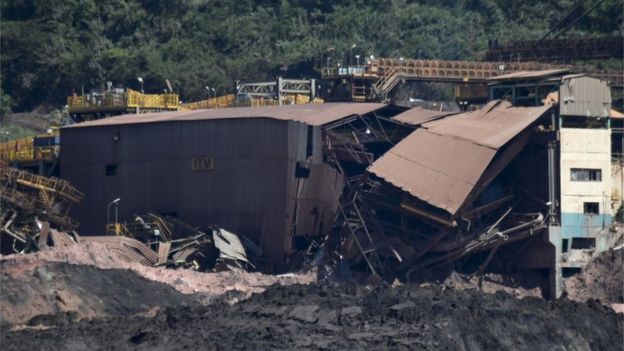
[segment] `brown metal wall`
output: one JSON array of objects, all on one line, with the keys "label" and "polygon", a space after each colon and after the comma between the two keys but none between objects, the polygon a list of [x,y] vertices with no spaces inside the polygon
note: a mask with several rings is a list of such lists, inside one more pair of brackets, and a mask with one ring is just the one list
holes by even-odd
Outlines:
[{"label": "brown metal wall", "polygon": [[[61,176],[86,194],[82,204],[74,208],[73,216],[82,223],[78,231],[82,234],[102,234],[105,228],[107,203],[117,197],[122,197],[119,212],[120,220],[132,220],[132,215],[152,211],[164,213],[176,211],[178,218],[196,225],[216,224],[234,232],[247,235],[264,249],[266,258],[280,261],[282,253],[290,248],[290,231],[293,215],[290,195],[297,182],[294,176],[296,162],[306,155],[307,127],[304,123],[257,118],[257,119],[197,121],[61,129]],[[192,157],[214,156],[214,171],[192,171]],[[118,164],[117,176],[105,176],[105,164]],[[113,141],[114,133],[119,133],[120,141]]]}]

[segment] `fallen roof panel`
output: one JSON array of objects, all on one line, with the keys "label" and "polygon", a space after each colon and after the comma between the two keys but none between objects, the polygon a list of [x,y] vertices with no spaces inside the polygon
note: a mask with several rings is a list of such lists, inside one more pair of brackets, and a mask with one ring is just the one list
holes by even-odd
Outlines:
[{"label": "fallen roof panel", "polygon": [[453,215],[460,209],[486,170],[500,148],[546,113],[550,107],[521,108],[511,107],[508,103],[495,101],[490,103],[480,110],[449,117],[444,119],[428,123],[408,136],[371,165],[368,171],[425,202],[448,212]]},{"label": "fallen roof panel", "polygon": [[349,116],[366,114],[380,109],[388,105],[377,103],[328,103],[326,104],[313,104],[259,107],[239,107],[190,111],[155,112],[140,114],[131,114],[80,123],[68,126],[63,128],[74,128],[132,124],[166,122],[207,120],[253,118],[266,118],[297,121],[305,123],[309,125],[318,126],[333,122]]},{"label": "fallen roof panel", "polygon": [[427,110],[420,107],[415,107],[396,115],[392,120],[411,125],[418,126],[424,123],[432,121],[437,119],[458,113],[459,112],[445,111],[441,111]]},{"label": "fallen roof panel", "polygon": [[500,102],[492,102],[483,107],[482,109],[457,115],[424,124],[424,125],[430,132],[442,135],[453,136],[471,141],[477,144],[496,149],[501,147],[545,113],[551,106],[529,107],[512,107],[510,103],[506,101]]},{"label": "fallen roof panel", "polygon": [[491,161],[495,154],[495,150],[475,144],[465,140],[434,134],[422,129],[418,129],[375,162],[368,171],[382,178],[393,185],[430,204],[443,209],[452,214],[456,212],[477,182],[483,171]]}]

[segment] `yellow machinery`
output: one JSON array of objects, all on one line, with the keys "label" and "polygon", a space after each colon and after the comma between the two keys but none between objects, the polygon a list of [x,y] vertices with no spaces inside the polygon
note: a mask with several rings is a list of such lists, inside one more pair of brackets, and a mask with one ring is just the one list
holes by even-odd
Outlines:
[{"label": "yellow machinery", "polygon": [[5,142],[0,144],[0,160],[7,162],[40,161],[52,161],[58,157],[59,147],[59,135],[58,128],[54,128],[50,133],[38,135],[34,137],[24,138]]}]

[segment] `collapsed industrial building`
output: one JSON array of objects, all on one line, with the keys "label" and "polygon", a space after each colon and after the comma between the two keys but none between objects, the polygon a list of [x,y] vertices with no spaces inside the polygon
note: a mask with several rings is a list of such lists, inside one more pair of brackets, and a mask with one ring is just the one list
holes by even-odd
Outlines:
[{"label": "collapsed industrial building", "polygon": [[[209,242],[212,248],[226,242],[231,247],[221,250],[227,266],[271,272],[285,272],[305,264],[332,263],[342,275],[346,266],[373,281],[399,279],[413,281],[470,265],[480,273],[493,267],[507,271],[533,270],[544,277],[543,290],[547,296],[557,297],[562,291],[561,276],[568,270],[579,269],[585,258],[574,253],[575,249],[593,247],[600,251],[609,245],[611,220],[621,201],[621,180],[621,163],[611,161],[621,143],[613,143],[609,86],[599,79],[552,70],[498,77],[489,84],[492,100],[480,109],[460,113],[401,107],[378,103],[336,103],[132,114],[75,124],[60,129],[60,177],[84,193],[84,199],[69,212],[80,224],[78,231],[83,238],[104,233],[139,238],[154,250],[153,265],[176,261],[185,248],[185,258],[202,253],[200,243]],[[165,220],[192,229],[174,240],[163,238]],[[242,253],[241,259],[227,260],[230,253]],[[197,260],[189,259],[186,266],[196,265]]]}]

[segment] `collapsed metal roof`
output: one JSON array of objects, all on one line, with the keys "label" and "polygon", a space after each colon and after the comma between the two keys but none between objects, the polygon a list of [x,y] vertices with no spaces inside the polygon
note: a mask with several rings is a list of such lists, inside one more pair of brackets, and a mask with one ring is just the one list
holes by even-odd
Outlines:
[{"label": "collapsed metal roof", "polygon": [[368,171],[417,198],[431,205],[444,210],[453,215],[459,210],[478,183],[500,148],[506,144],[547,112],[550,106],[532,107],[513,107],[507,102],[493,101],[486,105],[483,109],[448,117],[437,121],[425,123],[422,128],[415,131],[370,166]]},{"label": "collapsed metal roof", "polygon": [[119,125],[148,123],[207,120],[252,118],[268,118],[280,120],[288,120],[302,122],[309,125],[318,126],[333,122],[352,115],[363,115],[380,109],[388,105],[378,103],[328,103],[324,104],[316,104],[294,105],[259,107],[242,107],[189,111],[158,112],[137,114],[131,114],[74,124],[63,128],[74,128]]},{"label": "collapsed metal roof", "polygon": [[397,115],[392,119],[395,121],[416,126],[422,125],[424,123],[432,121],[437,119],[458,113],[459,112],[445,111],[441,111],[427,110],[420,107],[414,107]]}]

